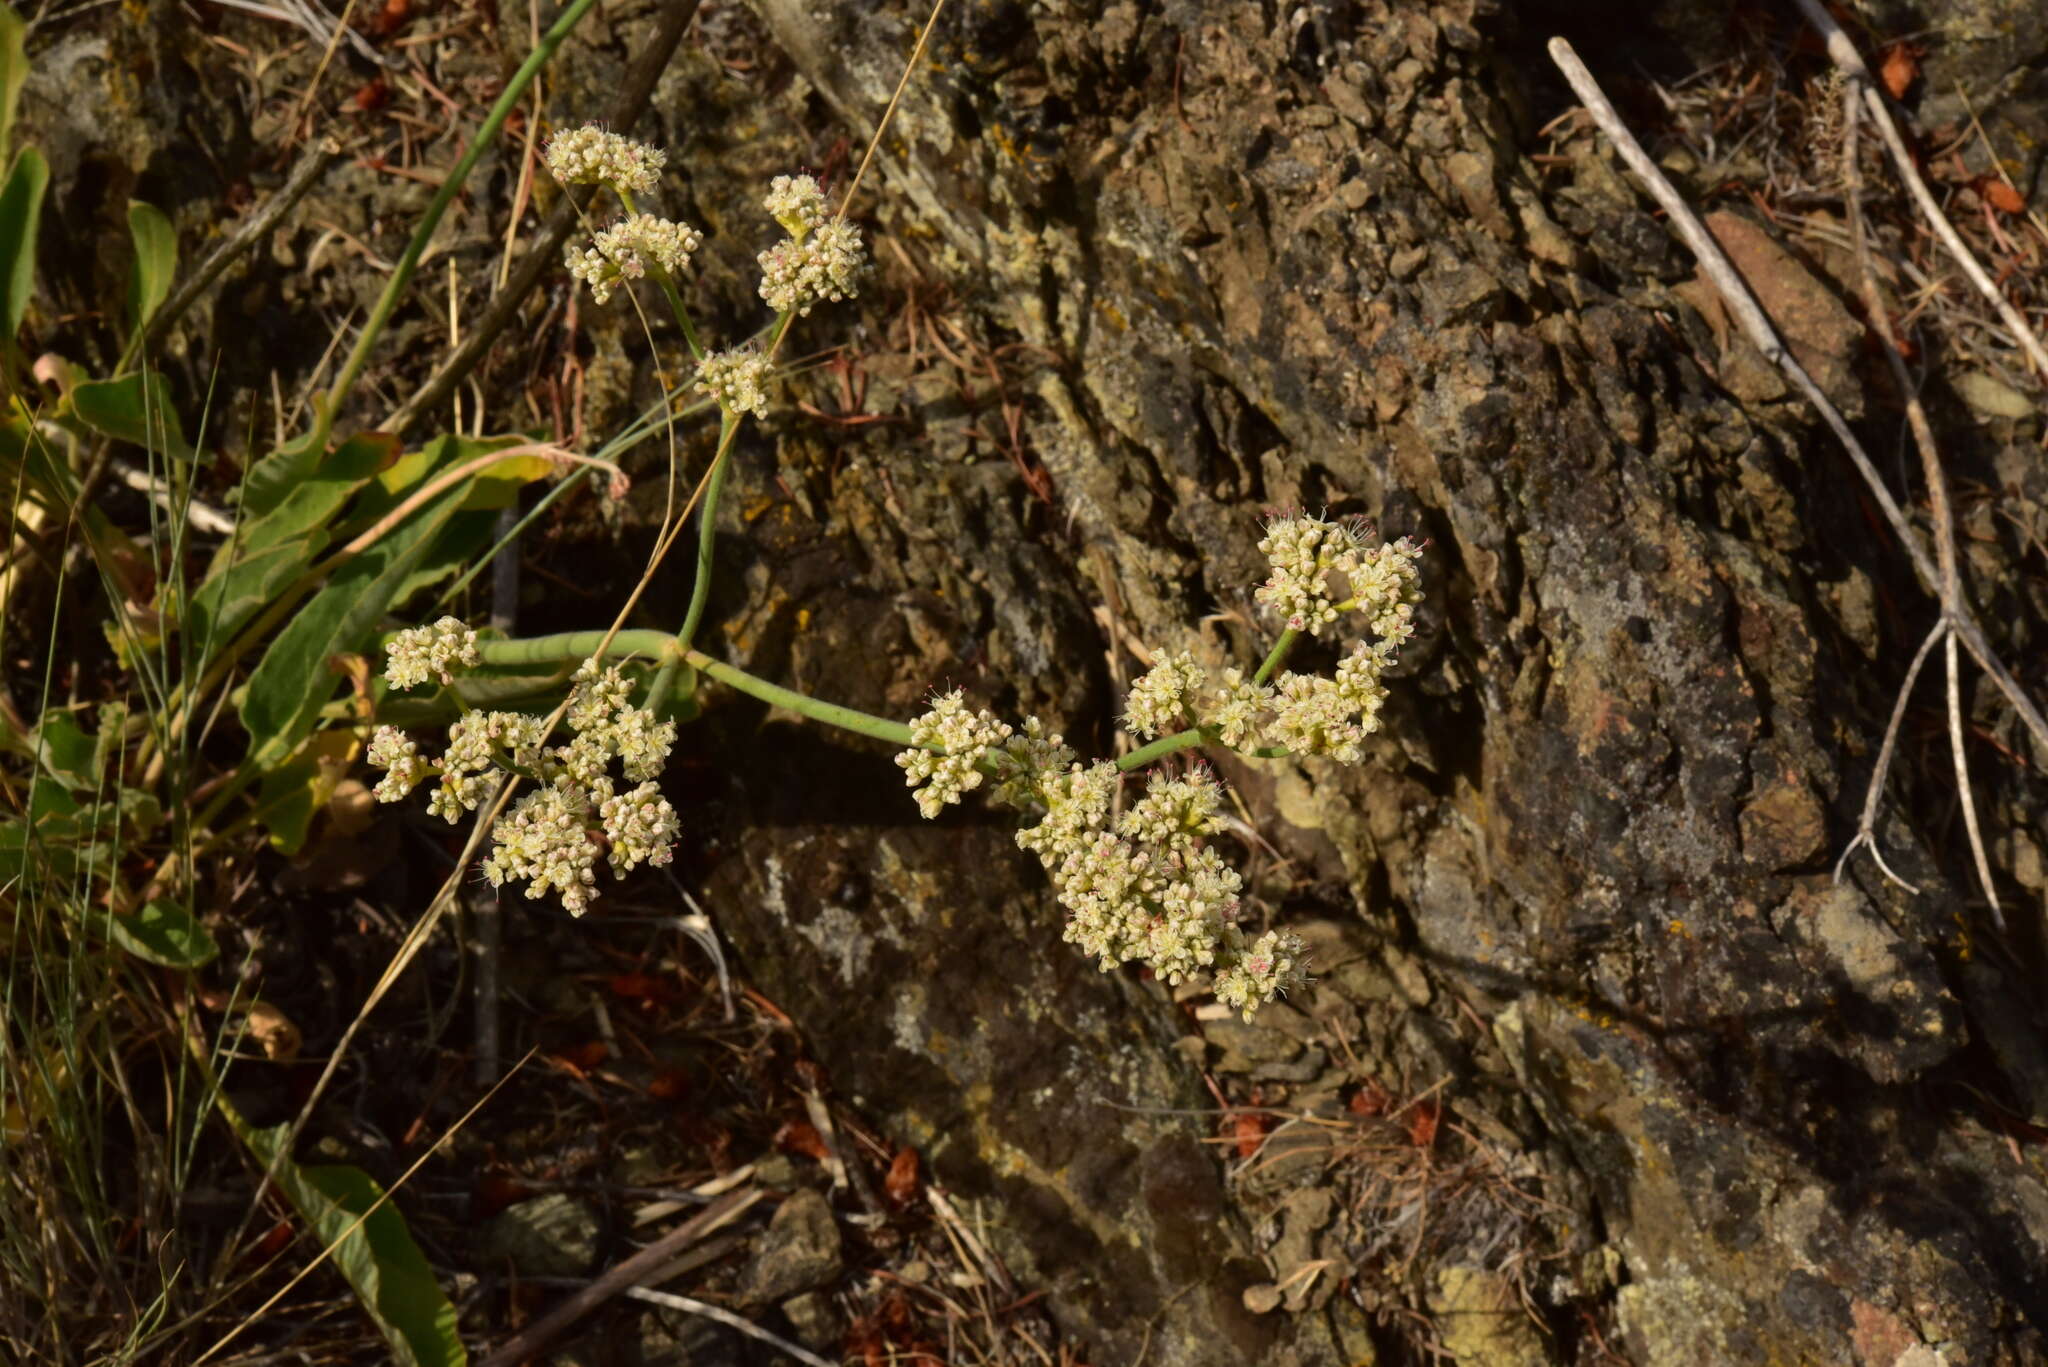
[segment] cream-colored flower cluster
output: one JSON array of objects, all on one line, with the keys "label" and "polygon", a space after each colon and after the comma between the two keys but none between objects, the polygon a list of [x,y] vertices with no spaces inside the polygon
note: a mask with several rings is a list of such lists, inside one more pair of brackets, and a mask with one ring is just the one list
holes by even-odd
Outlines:
[{"label": "cream-colored flower cluster", "polygon": [[757,260],[764,274],[758,292],[776,312],[794,311],[805,317],[817,303],[857,297],[860,278],[867,266],[859,227],[829,216],[823,193],[815,179],[807,175],[776,177],[763,204],[788,235],[784,241],[760,253]]},{"label": "cream-colored flower cluster", "polygon": [[766,358],[745,346],[707,354],[699,364],[696,379],[697,387],[712,395],[722,408],[733,413],[750,412],[758,416],[766,412],[767,404],[766,387],[771,377],[771,368]]},{"label": "cream-colored flower cluster", "polygon": [[616,290],[655,272],[672,280],[682,275],[702,241],[701,234],[689,225],[636,210],[633,195],[654,190],[667,157],[661,150],[592,125],[563,132],[549,142],[543,157],[549,169],[563,185],[598,184],[612,189],[629,211],[625,217],[596,232],[588,245],[569,245],[564,251],[570,276],[588,286],[595,303],[605,304]]},{"label": "cream-colored flower cluster", "polygon": [[444,616],[431,625],[402,630],[388,643],[386,677],[392,688],[408,689],[433,678],[445,686],[453,684],[453,674],[456,669],[474,667],[477,662],[476,633],[453,616]]},{"label": "cream-colored flower cluster", "polygon": [[[675,724],[631,703],[631,684],[620,669],[587,662],[579,669],[565,716],[570,739],[549,746],[543,719],[512,711],[469,712],[450,726],[448,743],[439,760],[423,758],[416,743],[395,727],[379,726],[370,743],[367,760],[387,772],[373,791],[380,802],[400,801],[428,777],[439,776],[428,810],[452,823],[479,807],[494,789],[499,772],[516,772],[538,782],[493,826],[493,850],[480,867],[494,885],[525,879],[530,899],[555,891],[572,914],[581,914],[596,895],[595,866],[602,853],[616,876],[643,864],[669,863],[679,828],[676,815],[656,783],[674,743]],[[449,619],[436,624],[437,641],[460,640]],[[623,792],[609,770],[615,761],[632,788]]]},{"label": "cream-colored flower cluster", "polygon": [[604,304],[620,286],[645,277],[650,265],[673,278],[683,273],[703,238],[689,225],[638,212],[596,232],[589,247],[567,249],[566,257],[569,275],[589,286],[594,303]]},{"label": "cream-colored flower cluster", "polygon": [[[990,800],[1041,817],[1016,840],[1039,857],[1067,914],[1065,937],[1109,968],[1136,960],[1171,983],[1206,972],[1218,999],[1250,1018],[1258,1006],[1304,980],[1302,941],[1283,929],[1250,938],[1239,923],[1243,880],[1209,841],[1219,832],[1222,789],[1206,768],[1153,773],[1142,796],[1123,805],[1123,771],[1110,761],[1085,766],[1033,716],[1015,729],[986,711],[974,712],[956,690],[941,696],[910,727],[911,746],[896,757],[927,819],[990,780]],[[1298,517],[1274,524],[1262,544],[1273,573],[1258,599],[1283,611],[1292,630],[1318,631],[1346,612],[1359,611],[1377,640],[1356,642],[1330,677],[1284,671],[1271,686],[1230,667],[1214,688],[1190,651],[1163,657],[1128,690],[1124,725],[1140,739],[1173,734],[1182,746],[1198,739],[1237,748],[1271,748],[1358,763],[1388,693],[1381,679],[1412,630],[1422,547],[1406,538],[1374,547],[1351,525]]]},{"label": "cream-colored flower cluster", "polygon": [[[1271,523],[1258,548],[1268,558],[1272,576],[1254,593],[1257,601],[1278,611],[1289,629],[1316,634],[1347,610],[1364,610],[1375,633],[1398,640],[1408,636],[1413,604],[1419,595],[1418,544],[1406,538],[1372,547],[1358,524],[1296,516]],[[1338,584],[1349,590],[1340,600]]]},{"label": "cream-colored flower cluster", "polygon": [[600,184],[623,196],[654,190],[666,161],[664,151],[611,132],[593,123],[556,134],[546,145],[543,156],[550,173],[563,185]]},{"label": "cream-colored flower cluster", "polygon": [[1381,677],[1396,660],[1399,645],[1413,635],[1413,611],[1420,598],[1419,558],[1424,547],[1407,538],[1371,547],[1354,526],[1298,517],[1273,524],[1261,545],[1271,561],[1272,577],[1256,596],[1286,613],[1291,630],[1317,631],[1347,612],[1358,611],[1377,640],[1356,642],[1331,677],[1283,671],[1269,686],[1233,667],[1224,671],[1218,688],[1204,692],[1205,673],[1187,651],[1165,659],[1131,685],[1125,725],[1141,739],[1195,725],[1208,737],[1234,749],[1270,747],[1294,754],[1329,756],[1347,764],[1361,762],[1365,738],[1380,728],[1380,711],[1388,694]]},{"label": "cream-colored flower cluster", "polygon": [[1179,731],[1189,724],[1189,709],[1205,678],[1205,672],[1187,651],[1162,661],[1133,683],[1127,695],[1125,725],[1134,735],[1148,739],[1159,734]]},{"label": "cream-colored flower cluster", "polygon": [[896,757],[928,818],[992,778],[991,800],[1043,817],[1017,835],[1018,845],[1038,855],[1068,916],[1063,937],[1099,959],[1104,969],[1140,961],[1171,983],[1207,971],[1235,1006],[1246,1012],[1303,979],[1295,968],[1300,946],[1284,933],[1259,941],[1270,949],[1255,973],[1245,960],[1245,939],[1235,926],[1243,880],[1206,839],[1219,829],[1220,787],[1205,768],[1152,776],[1144,795],[1117,813],[1122,774],[1112,762],[1078,765],[1071,750],[1034,717],[1018,729],[969,709],[958,691],[935,698],[932,710],[911,724],[913,746]]}]

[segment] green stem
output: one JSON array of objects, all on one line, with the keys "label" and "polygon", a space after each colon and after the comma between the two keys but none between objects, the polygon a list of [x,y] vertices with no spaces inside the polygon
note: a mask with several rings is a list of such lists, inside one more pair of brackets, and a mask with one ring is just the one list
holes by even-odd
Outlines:
[{"label": "green stem", "polygon": [[1119,771],[1128,772],[1176,752],[1204,744],[1214,738],[1212,733],[1199,726],[1161,737],[1119,758],[1115,763]]},{"label": "green stem", "polygon": [[[665,632],[641,629],[620,631],[612,637],[606,658],[648,657],[665,662],[679,658],[706,675],[758,699],[828,725],[903,747],[912,744],[908,725],[837,704],[820,701],[772,683],[694,650],[678,648],[675,637]],[[518,640],[487,639],[477,642],[482,663],[496,665],[570,662],[589,658],[606,640],[603,631],[587,631]]]},{"label": "green stem", "polygon": [[1256,673],[1253,681],[1255,685],[1263,685],[1289,652],[1299,634],[1297,630],[1289,628],[1283,631]]},{"label": "green stem", "polygon": [[905,724],[847,707],[821,701],[768,682],[694,650],[685,651],[684,658],[703,673],[753,697],[835,727],[903,747],[911,745],[910,728]]},{"label": "green stem", "polygon": [[659,717],[663,715],[681,667],[680,658],[672,655],[660,665],[649,688],[646,701],[647,709]]},{"label": "green stem", "polygon": [[531,82],[567,36],[592,7],[596,0],[573,0],[506,85],[478,131],[427,207],[406,249],[327,396],[316,405],[315,427],[316,445],[324,447],[339,410],[367,364],[369,354],[396,309],[439,222],[485,149],[490,146]]},{"label": "green stem", "polygon": [[[480,659],[487,665],[572,664],[590,658],[605,643],[607,634],[599,629],[531,638],[505,639],[482,638],[476,643]],[[668,658],[674,648],[674,636],[664,631],[629,628],[612,635],[606,659],[648,658],[659,660]]]},{"label": "green stem", "polygon": [[739,420],[735,413],[724,411],[718,448],[697,515],[700,523],[696,573],[685,621],[676,638],[678,650],[687,652],[691,647],[706,606],[710,586],[716,530],[715,525],[717,503],[729,468],[732,432]]},{"label": "green stem", "polygon": [[681,331],[693,359],[701,362],[705,354],[689,318],[687,311],[677,287],[666,270],[657,269],[655,275]]}]

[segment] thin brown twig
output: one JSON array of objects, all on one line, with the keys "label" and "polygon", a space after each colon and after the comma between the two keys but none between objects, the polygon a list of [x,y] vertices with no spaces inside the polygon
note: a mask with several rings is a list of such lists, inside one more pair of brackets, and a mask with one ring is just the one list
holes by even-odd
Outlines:
[{"label": "thin brown twig", "polygon": [[[1863,114],[1862,95],[1852,75],[1844,92],[1843,177],[1850,235],[1867,324],[1876,337],[1908,417],[1908,425],[1921,458],[1934,532],[1941,583],[1943,628],[1952,626],[1962,608],[1953,516],[1945,471],[1929,420],[1897,346],[1876,277],[1861,200],[1860,129]],[[2006,928],[1984,846],[1968,771],[1961,716],[1960,671],[1954,631],[1943,629],[1949,735],[1966,830],[1979,877],[1999,930]],[[1856,842],[1871,834],[1874,804],[1868,797]],[[1900,692],[1901,701],[1909,693],[1926,649],[1925,644]],[[1882,762],[1872,778],[1872,795],[1881,790],[1885,774]],[[1908,886],[1888,869],[1877,854],[1879,868],[1902,886]],[[1888,731],[1884,756],[1888,759],[1892,732]],[[1869,844],[1875,855],[1878,847],[1873,837]]]},{"label": "thin brown twig", "polygon": [[343,153],[341,141],[329,135],[302,155],[280,188],[205,259],[204,263],[170,295],[151,317],[144,334],[141,352],[146,357],[160,342],[170,327],[239,256],[264,237],[298,204]]},{"label": "thin brown twig", "polygon": [[1917,169],[1885,101],[1853,41],[1818,0],[1796,0],[1803,15],[1823,36],[1829,57],[1860,91],[1863,103],[1882,139],[1896,170],[1931,229],[1974,286],[1992,304],[2044,382],[2048,382],[2048,350],[2020,312],[2007,300],[1943,213]]},{"label": "thin brown twig", "polygon": [[685,1248],[730,1223],[765,1196],[762,1188],[753,1187],[723,1195],[695,1216],[651,1244],[647,1245],[572,1295],[484,1358],[481,1367],[514,1367],[532,1357],[590,1311],[638,1285]]},{"label": "thin brown twig", "polygon": [[1849,859],[1858,847],[1868,846],[1878,866],[1885,876],[1909,893],[1917,894],[1920,889],[1902,878],[1887,865],[1875,838],[1876,815],[1901,724],[1917,677],[1934,645],[1949,633],[1949,619],[1942,616],[1916,652],[1896,696],[1875,769],[1868,786],[1856,836],[1842,852],[1834,871],[1834,880],[1838,884]]},{"label": "thin brown twig", "polygon": [[663,1307],[708,1318],[727,1326],[742,1334],[766,1343],[810,1367],[838,1367],[834,1363],[728,1310],[693,1298],[642,1287],[629,1287],[623,1292],[625,1296]]},{"label": "thin brown twig", "polygon": [[[1667,215],[1672,226],[1691,250],[1754,346],[1784,374],[1819,413],[1851,459],[1900,542],[1922,584],[1939,597],[1939,571],[1877,471],[1869,455],[1840,412],[1786,348],[1735,268],[1693,211],[1636,140],[1567,41],[1553,37],[1547,49],[1596,122]],[[2048,721],[1996,654],[1966,602],[1959,604],[1952,626],[1960,641],[2006,697],[2047,757]]]}]

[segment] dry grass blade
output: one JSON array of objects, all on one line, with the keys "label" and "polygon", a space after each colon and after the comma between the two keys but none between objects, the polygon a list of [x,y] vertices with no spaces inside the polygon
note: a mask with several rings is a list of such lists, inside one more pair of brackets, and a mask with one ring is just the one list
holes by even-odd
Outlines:
[{"label": "dry grass blade", "polygon": [[728,1192],[691,1219],[639,1251],[572,1296],[483,1359],[481,1367],[513,1367],[538,1353],[545,1345],[592,1310],[645,1281],[656,1280],[655,1274],[682,1250],[735,1220],[765,1195],[760,1187]]},{"label": "dry grass blade", "polygon": [[1972,284],[1992,304],[2018,344],[2024,350],[2044,383],[2048,383],[2048,350],[2024,317],[2004,296],[1935,201],[1863,59],[1842,27],[1818,0],[1796,0],[1803,15],[1823,35],[1829,57],[1861,93],[1862,102],[1884,142],[1895,169],[1928,224]]},{"label": "dry grass blade", "polygon": [[[1860,131],[1863,106],[1855,79],[1844,92],[1842,161],[1851,239],[1867,324],[1879,344],[1908,417],[1908,425],[1921,458],[1941,577],[1942,623],[1951,629],[1963,610],[1952,509],[1945,470],[1931,425],[1893,337],[1874,268],[1861,198]],[[1968,837],[1979,878],[1999,929],[2004,930],[2004,918],[1984,846],[1969,777],[1962,722],[1959,663],[1953,629],[1942,632],[1947,680],[1949,738]],[[1866,803],[1865,826],[1859,826],[1858,840],[1862,840],[1872,808]],[[1883,766],[1874,776],[1874,791],[1882,786]],[[1878,856],[1878,863],[1887,876],[1899,881]],[[1900,696],[1910,691],[1914,674],[1910,674]]]},{"label": "dry grass blade", "polygon": [[[312,1260],[212,1346],[193,1360],[193,1367],[208,1361],[242,1333],[257,1322],[298,1283],[327,1261],[341,1245],[356,1233],[371,1216],[394,1196],[422,1166],[441,1151],[441,1143],[426,1145],[418,1158],[365,1210]],[[524,1066],[534,1052],[530,1051],[452,1124],[442,1139],[443,1144],[462,1130]]]},{"label": "dry grass blade", "polygon": [[810,1367],[839,1367],[835,1363],[781,1337],[728,1310],[688,1297],[641,1287],[633,1287],[623,1291],[625,1296],[663,1307],[701,1316],[725,1325],[740,1333],[770,1345]]},{"label": "dry grass blade", "polygon": [[1924,584],[1942,601],[1953,631],[2012,705],[2048,762],[2048,718],[2044,716],[1993,649],[1969,607],[1957,592],[1953,602],[1943,590],[1943,576],[1896,502],[1862,444],[1840,413],[1782,342],[1738,272],[1689,205],[1642,148],[1568,42],[1554,37],[1548,45],[1549,53],[1600,128],[1668,216],[1673,227],[1692,251],[1750,341],[1783,373],[1820,414],[1852,460]]}]

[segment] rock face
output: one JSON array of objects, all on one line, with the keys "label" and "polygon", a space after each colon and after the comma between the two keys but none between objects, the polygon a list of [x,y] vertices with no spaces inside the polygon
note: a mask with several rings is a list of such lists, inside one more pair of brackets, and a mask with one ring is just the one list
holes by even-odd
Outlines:
[{"label": "rock face", "polygon": [[[1620,1351],[1638,1363],[2027,1361],[2048,1355],[2048,1200],[2030,1122],[2048,1118],[2039,995],[1961,888],[1969,865],[1950,827],[1890,815],[1878,835],[1918,897],[1889,886],[1860,858],[1837,886],[1828,871],[1851,833],[1903,663],[1933,618],[1895,547],[1870,531],[1850,471],[1806,413],[1718,348],[1686,258],[1602,158],[1536,165],[1536,129],[1564,107],[1533,30],[1492,4],[959,4],[944,16],[881,157],[876,217],[952,289],[978,343],[1037,359],[1006,382],[1052,506],[1001,456],[960,460],[943,406],[904,388],[924,438],[860,435],[833,455],[787,440],[772,471],[751,451],[725,500],[725,647],[746,665],[826,697],[903,716],[940,683],[1105,746],[1125,644],[1193,652],[1212,668],[1250,659],[1260,511],[1287,506],[1372,514],[1389,534],[1431,535],[1430,601],[1371,763],[1358,771],[1265,762],[1228,771],[1265,833],[1301,871],[1286,910],[1355,919],[1388,995],[1361,1005],[1367,1058],[1426,1083],[1546,1171],[1560,1275],[1545,1302],[1563,1332],[1579,1307],[1610,1311]],[[1051,899],[1000,823],[969,813],[921,826],[888,762],[718,701],[730,726],[729,849],[712,885],[725,926],[849,1091],[925,1148],[941,1181],[998,1205],[1004,1251],[1108,1361],[1187,1364],[1342,1360],[1321,1314],[1253,1316],[1244,1293],[1268,1282],[1187,1111],[1204,1103],[1161,990],[1097,972],[1061,945]],[[759,3],[775,41],[856,143],[874,126],[922,16],[895,4]],[[2009,659],[2039,659],[2042,590],[1999,578],[2026,549],[1997,529],[1974,568]],[[1446,1315],[1504,1305],[1497,1258],[1477,1250],[1418,1276],[1416,1303]],[[1974,756],[1996,832],[2037,821],[2042,793],[1985,749]],[[1461,1328],[1474,1361],[1569,1360],[1566,1339],[1506,1326]],[[1805,344],[1845,389],[1859,388],[1856,329],[1823,297]],[[1723,224],[1799,290],[1822,287],[1748,219]],[[1954,451],[1952,477],[1994,479],[1995,453],[1981,435]],[[2003,710],[1985,703],[1976,724],[2006,738]]]}]

